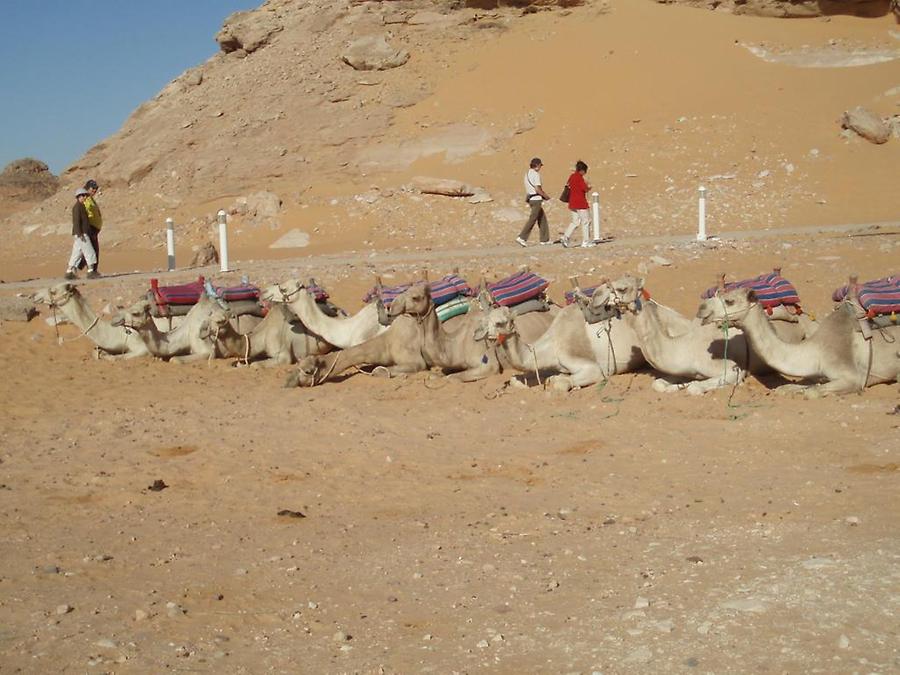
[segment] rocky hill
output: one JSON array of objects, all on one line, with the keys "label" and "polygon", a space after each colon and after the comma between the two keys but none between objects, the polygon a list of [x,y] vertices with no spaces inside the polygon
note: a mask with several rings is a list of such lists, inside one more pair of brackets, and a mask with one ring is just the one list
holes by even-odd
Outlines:
[{"label": "rocky hill", "polygon": [[[652,1],[398,0],[393,1],[269,0],[258,9],[229,16],[216,37],[219,53],[181,75],[130,115],[120,130],[86,153],[60,176],[64,190],[32,210],[11,215],[12,236],[0,244],[0,258],[45,261],[47,245],[65,250],[71,190],[91,176],[102,184],[106,244],[136,253],[124,267],[137,264],[137,252],[164,246],[162,223],[170,215],[179,223],[179,246],[196,246],[210,237],[217,209],[226,207],[236,223],[236,250],[252,256],[285,255],[298,245],[321,251],[390,246],[420,247],[507,240],[522,216],[520,173],[532,154],[544,157],[547,183],[554,192],[575,159],[584,158],[604,199],[604,218],[621,231],[667,234],[693,227],[697,184],[707,182],[723,227],[773,226],[814,220],[879,219],[889,210],[877,196],[886,190],[900,142],[873,147],[839,127],[843,112],[862,104],[884,119],[897,111],[897,82],[889,71],[898,50],[892,20],[804,22],[753,21],[725,14],[767,7],[875,7],[876,3],[698,3],[721,11],[702,12]],[[809,46],[828,50],[833,69],[783,64]],[[886,63],[852,71],[840,59],[875,54]],[[851,172],[866,188],[848,195],[841,172]],[[430,197],[435,179],[449,181],[451,197]],[[552,218],[557,227],[569,219],[561,208]]]},{"label": "rocky hill", "polygon": [[0,218],[15,211],[24,209],[55,194],[59,188],[59,178],[53,174],[45,163],[32,158],[23,158],[9,163],[0,174]]}]

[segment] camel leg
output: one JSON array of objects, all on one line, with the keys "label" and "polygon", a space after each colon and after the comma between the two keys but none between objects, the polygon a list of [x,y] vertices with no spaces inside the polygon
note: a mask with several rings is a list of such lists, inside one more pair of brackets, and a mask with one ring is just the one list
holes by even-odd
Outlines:
[{"label": "camel leg", "polygon": [[655,378],[651,386],[654,391],[661,393],[670,393],[684,390],[690,382],[681,378],[676,378],[672,376]]},{"label": "camel leg", "polygon": [[480,364],[476,367],[448,375],[448,378],[463,382],[471,382],[483,379],[499,372],[495,363],[490,363],[486,364]]},{"label": "camel leg", "polygon": [[196,353],[192,353],[187,355],[170,357],[169,362],[172,363],[183,364],[196,362],[209,359],[209,354]]}]

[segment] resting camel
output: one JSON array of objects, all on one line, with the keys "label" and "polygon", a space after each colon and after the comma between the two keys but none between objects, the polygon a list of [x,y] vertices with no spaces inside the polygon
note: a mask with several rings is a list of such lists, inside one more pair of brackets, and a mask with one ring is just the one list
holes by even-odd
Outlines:
[{"label": "resting camel", "polygon": [[279,365],[295,363],[307,355],[319,355],[331,351],[331,345],[307,330],[305,326],[284,303],[277,302],[272,304],[265,318],[246,334],[242,334],[236,331],[230,322],[219,327],[216,334],[217,350],[224,358],[237,357],[249,361],[268,359],[267,365]]},{"label": "resting camel", "polygon": [[340,349],[346,349],[362,343],[385,331],[386,327],[379,322],[377,305],[373,303],[368,304],[352,317],[342,318],[335,318],[328,316],[321,311],[312,295],[306,291],[305,285],[298,281],[292,280],[282,284],[278,284],[267,287],[261,294],[262,298],[271,302],[282,302],[287,304],[309,331],[319,336],[330,344]]},{"label": "resting camel", "polygon": [[[696,323],[682,317],[679,333],[673,335],[671,330],[673,310],[658,304],[643,292],[643,279],[627,276],[616,281],[617,286],[621,286],[630,302],[617,303],[637,335],[643,356],[652,367],[665,376],[654,381],[653,388],[658,391],[672,391],[684,389],[693,394],[701,394],[720,387],[739,384],[744,378],[747,371],[757,374],[770,372],[770,368],[749,347],[743,334],[733,326],[728,333],[713,325]],[[773,329],[785,340],[795,342],[803,338],[804,329],[796,320],[790,321],[787,311],[781,311],[784,320],[772,320]]]},{"label": "resting camel", "polygon": [[32,297],[33,301],[44,303],[59,311],[73,324],[82,330],[82,334],[92,340],[99,350],[108,354],[127,359],[148,355],[149,351],[141,338],[132,331],[121,326],[116,326],[99,318],[90,307],[75,285],[66,282],[36,292]]},{"label": "resting camel", "polygon": [[234,317],[220,302],[203,293],[178,327],[168,332],[161,332],[152,318],[150,302],[144,298],[130,307],[120,311],[112,321],[113,326],[122,326],[138,332],[150,354],[177,363],[183,363],[212,358],[217,355],[215,333],[225,327]]},{"label": "resting camel", "polygon": [[723,292],[703,302],[698,310],[698,316],[705,323],[734,324],[743,330],[753,349],[772,369],[786,376],[820,381],[811,385],[787,385],[781,389],[789,391],[803,391],[809,398],[831,393],[843,394],[862,390],[871,385],[896,381],[900,375],[900,354],[898,350],[900,326],[872,329],[870,338],[866,340],[861,329],[860,320],[864,313],[857,300],[851,283],[851,291],[835,310],[819,323],[819,327],[813,335],[797,343],[788,343],[779,338],[752,290],[744,289]]},{"label": "resting camel", "polygon": [[[514,368],[525,372],[551,370],[561,373],[548,378],[548,384],[557,390],[568,391],[576,387],[585,387],[606,379],[613,374],[633,371],[641,367],[645,362],[638,345],[637,337],[631,327],[610,305],[615,286],[607,283],[597,288],[590,301],[591,310],[599,320],[589,324],[578,303],[568,305],[558,313],[545,333],[531,345],[522,338],[517,328],[517,319],[509,315],[507,322],[502,313],[494,313],[489,324],[488,340],[496,342],[501,358]],[[621,292],[626,293],[628,289],[623,287]]]}]

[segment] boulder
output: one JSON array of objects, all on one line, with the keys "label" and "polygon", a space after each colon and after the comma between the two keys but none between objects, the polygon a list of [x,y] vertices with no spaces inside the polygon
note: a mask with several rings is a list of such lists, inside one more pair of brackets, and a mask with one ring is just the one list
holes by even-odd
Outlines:
[{"label": "boulder", "polygon": [[386,70],[404,65],[410,58],[409,52],[401,48],[396,48],[390,45],[384,35],[366,36],[353,41],[347,48],[341,56],[342,60],[356,70]]},{"label": "boulder", "polygon": [[463,182],[458,180],[437,178],[421,176],[417,176],[412,179],[412,185],[414,189],[423,194],[431,194],[455,197],[471,197],[480,190]]},{"label": "boulder", "polygon": [[227,53],[237,52],[242,49],[245,54],[249,54],[268,44],[272,35],[282,30],[282,26],[274,13],[260,10],[239,12],[231,14],[225,21],[222,28],[216,36],[216,40],[222,52]]},{"label": "boulder", "polygon": [[59,190],[60,184],[58,177],[51,173],[48,166],[43,162],[30,158],[23,158],[9,163],[0,174],[0,193],[4,199],[19,200],[28,202],[41,200],[53,195]]},{"label": "boulder", "polygon": [[841,119],[841,126],[845,129],[850,129],[860,136],[871,142],[878,144],[883,144],[890,138],[891,130],[889,126],[879,117],[864,108],[857,106],[857,107],[844,113]]},{"label": "boulder", "polygon": [[32,301],[23,297],[13,297],[9,298],[0,298],[0,321],[16,321],[27,322],[37,315],[38,311],[35,307]]},{"label": "boulder", "polygon": [[200,267],[218,263],[220,259],[218,252],[212,242],[206,242],[199,247],[194,256],[191,262],[191,267]]}]

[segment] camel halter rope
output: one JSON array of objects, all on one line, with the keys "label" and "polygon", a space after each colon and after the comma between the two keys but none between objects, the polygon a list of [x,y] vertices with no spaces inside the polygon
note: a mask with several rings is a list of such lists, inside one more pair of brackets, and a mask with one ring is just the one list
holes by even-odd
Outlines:
[{"label": "camel halter rope", "polygon": [[[69,342],[71,342],[86,336],[88,332],[96,326],[100,319],[99,315],[95,315],[95,317],[91,324],[76,337],[67,339],[62,337],[59,332],[56,313],[57,305],[57,301],[51,299],[50,306],[53,319],[57,342],[60,345]],[[60,304],[64,304],[72,297],[72,293],[68,293]],[[127,343],[127,334],[126,332],[126,345]]]},{"label": "camel halter rope", "polygon": [[[488,341],[494,344],[492,348],[499,363],[499,356],[497,353],[497,348],[504,345],[507,339],[511,337],[521,338],[514,323],[512,330],[507,332],[499,333],[493,338],[489,336],[487,331],[481,340],[485,342],[486,346],[485,357],[490,350],[487,346]],[[534,370],[538,385],[543,387],[534,346],[527,342],[524,343],[529,350],[532,356]]]}]

